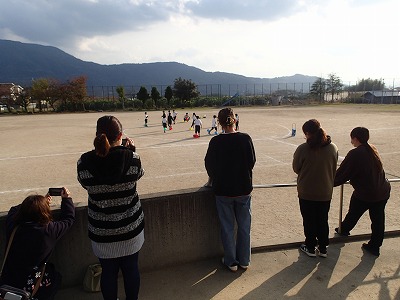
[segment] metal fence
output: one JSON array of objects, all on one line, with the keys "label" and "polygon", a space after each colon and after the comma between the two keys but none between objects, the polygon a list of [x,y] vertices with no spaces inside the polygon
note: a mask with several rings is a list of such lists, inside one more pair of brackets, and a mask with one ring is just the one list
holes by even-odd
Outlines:
[{"label": "metal fence", "polygon": [[[307,98],[314,82],[270,82],[268,83],[252,83],[244,84],[240,83],[228,84],[201,84],[197,85],[197,89],[202,97],[207,97],[222,98],[231,97],[237,94],[241,97],[263,97],[267,98],[282,97],[282,99],[299,100]],[[400,103],[400,90],[396,85],[398,80],[385,80],[391,84],[385,84],[384,90],[381,90],[379,95],[373,95],[380,90],[373,88],[369,91],[357,86],[357,82],[343,82],[343,87],[340,92],[333,94],[326,93],[323,99],[325,102],[338,101],[342,101],[366,103]],[[117,86],[87,86],[87,95],[92,98],[98,98],[113,101],[118,100]],[[136,96],[142,86],[150,93],[154,86],[163,97],[168,86],[173,87],[173,84],[153,84],[155,85],[137,85],[123,86],[126,98],[133,100]],[[369,98],[364,95],[368,92],[372,93]]]},{"label": "metal fence", "polygon": [[[343,214],[343,204],[344,186],[349,184],[349,182],[348,181],[345,185],[341,185],[340,190],[339,212],[338,219],[338,225],[339,231],[340,233]],[[273,184],[257,185],[253,185],[254,188],[277,188],[296,187],[298,183],[284,183],[282,184]],[[394,179],[388,179],[389,182],[400,182],[400,178],[396,178]],[[400,234],[400,227],[398,230]]]}]

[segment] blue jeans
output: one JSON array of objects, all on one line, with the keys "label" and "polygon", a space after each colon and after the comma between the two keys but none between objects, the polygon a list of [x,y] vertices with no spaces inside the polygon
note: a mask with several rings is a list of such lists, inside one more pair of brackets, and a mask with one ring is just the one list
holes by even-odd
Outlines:
[{"label": "blue jeans", "polygon": [[118,277],[119,269],[121,269],[123,277],[125,290],[126,300],[134,300],[138,299],[138,296],[140,284],[140,276],[138,268],[138,256],[139,252],[132,255],[115,258],[107,259],[103,259],[99,258],[102,267],[101,284],[101,289],[104,300],[116,300],[118,295]]},{"label": "blue jeans", "polygon": [[[216,205],[221,227],[221,237],[224,250],[224,263],[228,266],[237,265],[248,266],[250,262],[251,245],[250,244],[251,214],[251,195],[245,195],[247,196],[232,197],[216,196]],[[237,230],[236,241],[235,239],[235,220],[237,224]]]}]

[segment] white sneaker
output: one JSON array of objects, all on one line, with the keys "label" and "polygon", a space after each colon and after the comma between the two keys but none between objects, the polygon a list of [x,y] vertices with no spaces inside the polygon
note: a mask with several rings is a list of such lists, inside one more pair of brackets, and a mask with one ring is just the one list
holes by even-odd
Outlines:
[{"label": "white sneaker", "polygon": [[238,270],[238,266],[236,265],[229,266],[224,263],[224,258],[222,258],[222,264],[223,264],[229,268],[232,272],[236,272]]}]

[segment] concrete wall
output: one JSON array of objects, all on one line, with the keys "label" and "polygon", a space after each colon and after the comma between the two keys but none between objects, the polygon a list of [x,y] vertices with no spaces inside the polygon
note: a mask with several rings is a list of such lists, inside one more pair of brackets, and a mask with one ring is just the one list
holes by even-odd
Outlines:
[{"label": "concrete wall", "polygon": [[[222,246],[220,240],[220,230],[215,204],[214,195],[210,189],[200,188],[202,189],[190,189],[167,193],[144,195],[141,200],[145,215],[145,243],[139,255],[140,270],[146,271],[206,258],[222,255]],[[60,240],[55,249],[50,260],[56,265],[56,269],[60,271],[63,277],[63,287],[81,285],[88,264],[98,263],[97,259],[92,253],[90,241],[87,236],[87,206],[76,205],[76,220],[70,231]],[[5,243],[5,225],[6,213],[0,213],[0,251],[1,263],[4,257]],[[59,209],[54,209],[55,219],[59,213]]]}]

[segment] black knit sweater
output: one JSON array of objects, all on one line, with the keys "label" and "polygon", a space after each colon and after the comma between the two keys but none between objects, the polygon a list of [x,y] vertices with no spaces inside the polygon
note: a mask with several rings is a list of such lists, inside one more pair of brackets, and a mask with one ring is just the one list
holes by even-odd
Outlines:
[{"label": "black knit sweater", "polygon": [[142,168],[140,158],[138,154],[123,146],[118,146],[110,149],[109,154],[105,157],[101,157],[97,156],[94,150],[83,154],[77,164],[78,180],[88,193],[88,233],[91,240],[101,243],[118,242],[134,238],[144,229],[144,217],[138,194],[136,188],[136,182],[143,176],[144,172]]}]

